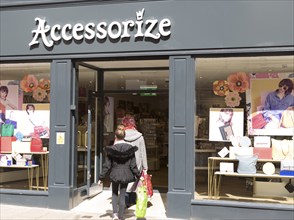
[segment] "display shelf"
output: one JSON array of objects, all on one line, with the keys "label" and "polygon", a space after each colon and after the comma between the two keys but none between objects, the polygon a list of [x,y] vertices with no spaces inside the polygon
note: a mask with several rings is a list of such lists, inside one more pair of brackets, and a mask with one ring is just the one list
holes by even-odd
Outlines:
[{"label": "display shelf", "polygon": [[156,119],[154,118],[141,118],[139,122],[140,122],[140,127],[144,137],[146,148],[148,167],[149,170],[156,170],[160,169],[160,159],[159,146],[157,142],[157,126]]},{"label": "display shelf", "polygon": [[208,158],[216,156],[219,149],[223,147],[221,143],[217,142],[213,142],[211,141],[207,138],[195,138],[195,151],[194,149],[195,155],[195,170],[202,170],[207,171],[208,169]]},{"label": "display shelf", "polygon": [[217,151],[214,149],[195,149],[195,152],[204,153],[214,153]]},{"label": "display shelf", "polygon": [[209,139],[207,138],[195,138],[195,142],[198,141],[209,141]]},{"label": "display shelf", "polygon": [[195,166],[194,169],[197,170],[208,170],[208,167],[202,166]]}]

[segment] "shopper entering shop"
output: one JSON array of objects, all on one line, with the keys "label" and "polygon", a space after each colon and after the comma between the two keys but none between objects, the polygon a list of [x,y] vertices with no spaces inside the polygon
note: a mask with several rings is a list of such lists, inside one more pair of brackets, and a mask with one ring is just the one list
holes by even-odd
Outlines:
[{"label": "shopper entering shop", "polygon": [[[141,133],[137,130],[136,123],[134,117],[130,115],[126,115],[122,120],[122,125],[125,127],[125,131],[126,135],[124,139],[126,142],[138,147],[138,151],[135,152],[136,162],[138,168],[141,173],[144,169],[147,173],[148,167],[147,160],[147,156],[145,142],[144,138],[142,133]],[[136,204],[136,190],[138,182],[133,182],[128,184],[126,196],[126,203],[127,207],[129,207],[135,204]]]},{"label": "shopper entering shop", "polygon": [[140,173],[138,169],[136,164],[135,153],[139,148],[130,144],[124,142],[125,134],[124,126],[119,125],[115,131],[115,140],[114,145],[105,147],[106,157],[101,174],[100,174],[98,183],[100,186],[108,173],[112,184],[112,195],[113,219],[119,220],[123,219],[124,215],[125,205],[125,196],[126,190],[128,183],[133,182],[140,178]]}]

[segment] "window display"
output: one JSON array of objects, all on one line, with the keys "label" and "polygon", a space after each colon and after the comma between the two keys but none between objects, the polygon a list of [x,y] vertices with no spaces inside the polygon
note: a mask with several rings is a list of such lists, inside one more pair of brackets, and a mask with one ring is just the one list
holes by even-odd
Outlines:
[{"label": "window display", "polygon": [[0,166],[1,184],[0,188],[37,190],[42,189],[47,190],[48,169],[50,113],[50,63],[20,63],[18,64],[0,64],[1,69],[0,92],[0,155],[1,161]]},{"label": "window display", "polygon": [[[267,203],[294,204],[293,193],[287,190],[287,184],[293,179],[294,161],[293,149],[294,107],[293,85],[294,81],[294,69],[293,56],[270,56],[266,57],[237,57],[215,58],[196,58],[196,99],[195,128],[195,165],[201,162],[203,170],[195,166],[195,189],[195,199],[212,199],[259,202]],[[271,191],[269,187],[273,187],[276,191]],[[208,151],[214,151],[210,154],[204,153]],[[284,164],[288,164],[286,169]]]}]

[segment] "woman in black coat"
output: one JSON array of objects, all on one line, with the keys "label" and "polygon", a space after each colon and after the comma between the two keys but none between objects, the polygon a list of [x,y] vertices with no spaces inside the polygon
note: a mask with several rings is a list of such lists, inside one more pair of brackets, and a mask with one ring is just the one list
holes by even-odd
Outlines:
[{"label": "woman in black coat", "polygon": [[[125,133],[124,126],[118,126],[115,132],[115,141],[114,145],[105,147],[106,155],[107,155],[103,167],[101,174],[100,173],[98,184],[101,184],[103,179],[105,178],[108,173],[112,184],[112,197],[113,215],[113,219],[123,219],[124,212],[125,208],[125,196],[126,190],[128,183],[133,182],[138,178],[140,178],[140,173],[136,165],[135,152],[138,148],[129,144],[124,141]],[[119,203],[119,207],[117,206],[118,202],[118,189],[120,189]]]}]

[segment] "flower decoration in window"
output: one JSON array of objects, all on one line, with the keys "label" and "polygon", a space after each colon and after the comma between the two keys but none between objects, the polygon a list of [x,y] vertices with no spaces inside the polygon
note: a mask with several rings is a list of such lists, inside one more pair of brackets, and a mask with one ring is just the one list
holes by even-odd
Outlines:
[{"label": "flower decoration in window", "polygon": [[249,87],[249,80],[247,74],[244,72],[237,72],[228,76],[227,80],[229,84],[229,89],[232,91],[241,92],[239,93],[244,93]]},{"label": "flower decoration in window", "polygon": [[228,94],[229,90],[229,83],[225,80],[218,80],[213,82],[213,90],[214,94],[220,96],[224,96]]},{"label": "flower decoration in window", "polygon": [[[35,100],[39,102],[47,101],[45,99],[50,102],[50,81],[51,80],[42,78],[39,80],[37,79],[35,75],[28,74],[21,80],[20,85],[21,89],[28,95],[27,97],[31,97]],[[31,98],[29,98],[30,101]]]},{"label": "flower decoration in window", "polygon": [[218,80],[213,82],[213,91],[215,95],[221,96],[225,96],[225,102],[228,107],[235,107],[240,105],[241,98],[239,93],[243,93],[248,89],[249,89],[250,84],[249,83],[249,79],[248,75],[244,72],[237,72],[230,74],[227,78],[227,80]]},{"label": "flower decoration in window", "polygon": [[227,96],[225,98],[225,102],[227,106],[231,107],[235,107],[240,105],[241,97],[240,97],[238,92],[236,91],[231,91],[233,92],[228,92]]},{"label": "flower decoration in window", "polygon": [[49,91],[50,91],[50,80],[48,79],[43,79],[43,78],[39,80],[39,87],[44,90]]},{"label": "flower decoration in window", "polygon": [[47,95],[46,90],[42,89],[39,87],[33,91],[33,98],[37,101],[41,102],[45,99]]},{"label": "flower decoration in window", "polygon": [[24,76],[25,77],[21,80],[20,85],[20,86],[24,92],[33,92],[38,86],[38,82],[37,78],[33,75],[29,75],[31,74]]}]

